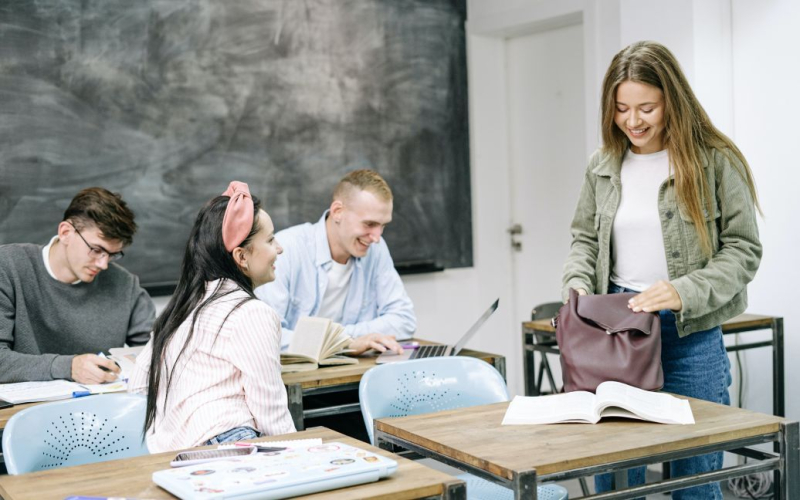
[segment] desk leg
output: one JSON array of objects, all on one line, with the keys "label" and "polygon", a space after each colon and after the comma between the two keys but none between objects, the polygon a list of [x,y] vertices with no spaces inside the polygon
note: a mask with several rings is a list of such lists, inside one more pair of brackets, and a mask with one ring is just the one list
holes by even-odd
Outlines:
[{"label": "desk leg", "polygon": [[504,356],[494,358],[494,366],[497,371],[502,375],[503,380],[507,382],[506,371],[506,361]]},{"label": "desk leg", "polygon": [[613,483],[614,490],[620,490],[628,488],[628,470],[618,470],[614,472]]},{"label": "desk leg", "polygon": [[513,474],[511,482],[515,500],[527,499],[536,500],[538,492],[537,490],[536,471],[534,470],[531,470]]},{"label": "desk leg", "polygon": [[[534,344],[533,333],[529,334],[524,327],[522,331],[523,347],[523,356],[524,388],[526,396],[538,396],[538,391],[536,390],[535,361],[535,355],[533,350],[529,350],[528,346]],[[531,338],[531,343],[528,342],[528,334]]]},{"label": "desk leg", "polygon": [[300,384],[292,384],[286,386],[287,391],[289,412],[294,422],[297,431],[301,431],[305,429],[304,424],[304,413],[302,389]]},{"label": "desk leg", "polygon": [[460,481],[456,483],[449,483],[445,484],[444,494],[442,496],[443,500],[467,500],[466,484]]},{"label": "desk leg", "polygon": [[775,500],[791,500],[800,498],[800,435],[798,422],[781,423],[781,435],[780,450],[783,461],[783,467],[775,473],[776,477],[775,486],[776,493]]},{"label": "desk leg", "polygon": [[784,353],[783,349],[784,345],[783,332],[783,318],[774,318],[772,326],[773,336],[773,413],[777,416],[785,416],[785,411],[784,370]]}]

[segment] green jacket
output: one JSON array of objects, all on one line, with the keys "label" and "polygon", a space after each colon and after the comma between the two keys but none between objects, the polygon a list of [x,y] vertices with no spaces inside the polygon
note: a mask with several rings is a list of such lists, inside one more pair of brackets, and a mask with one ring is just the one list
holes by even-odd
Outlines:
[{"label": "green jacket", "polygon": [[[752,280],[758,268],[762,254],[762,247],[759,240],[754,203],[745,179],[722,151],[712,150],[705,155],[704,168],[708,183],[716,195],[712,201],[713,212],[705,214],[713,243],[713,255],[710,259],[703,255],[693,223],[678,207],[675,196],[673,175],[659,187],[658,203],[670,282],[680,295],[683,307],[677,315],[679,336],[711,328],[743,312],[747,305],[746,285]],[[564,267],[562,296],[565,301],[570,288],[584,288],[588,293],[607,294],[611,266],[611,231],[621,194],[621,158],[612,156],[599,150],[591,157],[571,227],[572,245]]]}]

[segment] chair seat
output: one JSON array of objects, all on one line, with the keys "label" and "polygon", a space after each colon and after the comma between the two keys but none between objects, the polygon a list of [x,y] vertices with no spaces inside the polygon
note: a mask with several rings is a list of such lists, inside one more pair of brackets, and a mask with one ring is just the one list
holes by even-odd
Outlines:
[{"label": "chair seat", "polygon": [[[510,489],[473,475],[468,473],[464,473],[456,476],[459,480],[465,481],[467,488],[467,498],[470,500],[513,500],[514,496]],[[568,493],[566,489],[557,485],[546,485],[537,487],[537,500],[568,500]]]}]

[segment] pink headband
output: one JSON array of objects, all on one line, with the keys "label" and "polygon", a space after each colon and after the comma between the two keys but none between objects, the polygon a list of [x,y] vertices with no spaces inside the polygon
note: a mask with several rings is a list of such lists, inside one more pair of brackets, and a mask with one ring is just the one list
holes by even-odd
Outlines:
[{"label": "pink headband", "polygon": [[222,232],[223,240],[226,250],[230,252],[242,243],[251,231],[254,219],[254,205],[247,184],[239,181],[232,181],[222,196],[229,196],[230,198],[223,220],[222,227]]}]

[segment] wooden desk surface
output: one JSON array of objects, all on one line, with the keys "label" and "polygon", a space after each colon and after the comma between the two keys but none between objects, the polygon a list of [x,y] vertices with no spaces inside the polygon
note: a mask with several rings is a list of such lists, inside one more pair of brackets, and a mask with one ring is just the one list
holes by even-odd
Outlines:
[{"label": "wooden desk surface", "polygon": [[[730,330],[744,328],[748,328],[753,330],[762,329],[768,329],[772,327],[772,322],[775,317],[747,313],[743,313],[723,323],[722,328],[723,333]],[[548,332],[555,333],[555,330],[550,322],[550,319],[541,319],[539,320],[523,322],[523,328],[527,331]]]},{"label": "wooden desk surface", "polygon": [[[375,357],[360,357],[358,365],[346,365],[326,367],[315,370],[303,372],[285,373],[281,376],[285,385],[300,384],[302,389],[333,386],[359,382],[366,371],[375,366]],[[41,403],[28,403],[0,410],[0,430],[4,429],[9,419],[18,412],[24,409]],[[461,352],[466,356],[476,357],[491,363],[502,356],[498,355],[465,349]],[[422,343],[432,343],[424,340],[416,339]]]},{"label": "wooden desk surface", "polygon": [[[169,463],[175,453],[171,452],[87,465],[63,468],[15,476],[0,476],[0,494],[5,500],[42,499],[62,500],[70,495],[132,497],[142,499],[171,499],[176,498],[153,483],[151,477],[153,472],[171,467]],[[288,439],[321,438],[325,441],[338,441],[361,447],[394,459],[398,462],[398,470],[391,476],[378,482],[310,495],[301,498],[344,500],[355,498],[376,498],[397,500],[441,495],[445,491],[446,485],[460,482],[451,476],[389,453],[325,428],[315,428],[292,435],[258,439],[254,441]]]},{"label": "wooden desk surface", "polygon": [[774,433],[780,430],[781,418],[697,400],[689,400],[697,423],[693,425],[667,425],[623,419],[606,420],[596,424],[573,424],[502,426],[501,422],[509,403],[504,403],[445,411],[440,413],[376,420],[378,430],[462,462],[481,468],[501,477],[511,479],[513,471],[525,471],[535,468],[538,475],[543,475],[610,463],[622,460],[647,457],[660,453],[687,450],[697,446]]},{"label": "wooden desk surface", "polygon": [[[375,366],[376,357],[359,357],[359,363],[355,365],[345,365],[324,367],[314,370],[301,372],[285,373],[281,376],[285,385],[300,384],[302,389],[333,386],[359,382],[366,371]],[[476,357],[491,363],[502,356],[498,355],[465,349],[461,351],[461,355]],[[414,339],[422,343],[433,343],[420,339]]]}]

